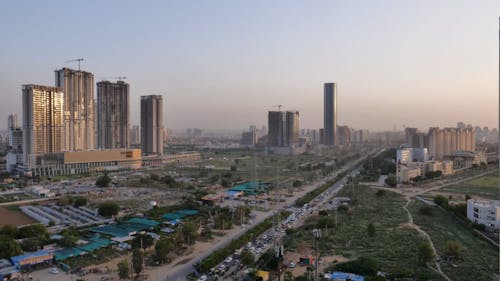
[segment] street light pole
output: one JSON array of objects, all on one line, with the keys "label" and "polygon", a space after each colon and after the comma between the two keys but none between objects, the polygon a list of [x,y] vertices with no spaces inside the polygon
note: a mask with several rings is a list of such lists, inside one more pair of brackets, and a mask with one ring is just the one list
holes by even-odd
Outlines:
[{"label": "street light pole", "polygon": [[319,249],[318,244],[319,246],[319,240],[321,237],[321,229],[315,229],[317,228],[313,229],[313,233],[315,245],[316,252],[315,265],[315,273],[314,280],[316,281],[320,280],[318,278],[318,274],[319,256]]}]

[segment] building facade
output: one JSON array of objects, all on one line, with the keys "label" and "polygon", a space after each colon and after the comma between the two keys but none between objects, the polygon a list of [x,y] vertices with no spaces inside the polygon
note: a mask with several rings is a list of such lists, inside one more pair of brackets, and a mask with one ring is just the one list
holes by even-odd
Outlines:
[{"label": "building facade", "polygon": [[338,144],[341,145],[347,146],[351,144],[351,134],[353,130],[350,127],[346,126],[339,126],[337,127],[338,137]]},{"label": "building facade", "polygon": [[447,128],[441,129],[437,127],[433,127],[429,129],[428,138],[428,148],[430,157],[435,160],[442,160],[446,156],[452,155],[454,152],[461,151],[475,151],[475,136],[474,129],[469,127],[465,129],[459,128]]},{"label": "building facade", "polygon": [[468,199],[467,202],[467,218],[474,223],[484,225],[488,227],[493,228],[500,229],[500,201],[496,200],[488,200]]},{"label": "building facade", "polygon": [[142,153],[145,155],[163,155],[163,100],[161,95],[151,95],[147,96],[141,96],[141,143]]},{"label": "building facade", "polygon": [[19,128],[18,118],[17,114],[13,113],[8,116],[8,129],[15,128]]},{"label": "building facade", "polygon": [[329,146],[333,145],[337,145],[337,92],[336,83],[325,83],[324,86],[324,144]]},{"label": "building facade", "polygon": [[131,145],[140,145],[141,140],[140,137],[140,126],[136,125],[135,125],[131,127],[130,134],[130,141]]},{"label": "building facade", "polygon": [[107,81],[102,81],[97,83],[97,147],[101,149],[129,148],[130,144],[130,116],[129,93],[129,84],[122,81],[114,83]]},{"label": "building facade", "polygon": [[64,150],[64,96],[61,88],[36,85],[31,84],[29,85],[23,85],[22,89],[23,101],[23,140],[24,144],[23,146],[24,160],[27,161],[29,155],[33,155],[51,153],[57,153]]},{"label": "building facade", "polygon": [[66,151],[77,151],[95,149],[95,125],[94,78],[93,73],[65,68],[55,71],[55,85],[61,88],[64,96],[64,146]]},{"label": "building facade", "polygon": [[268,146],[273,147],[286,147],[291,146],[298,143],[300,135],[299,111],[269,111],[268,114]]}]

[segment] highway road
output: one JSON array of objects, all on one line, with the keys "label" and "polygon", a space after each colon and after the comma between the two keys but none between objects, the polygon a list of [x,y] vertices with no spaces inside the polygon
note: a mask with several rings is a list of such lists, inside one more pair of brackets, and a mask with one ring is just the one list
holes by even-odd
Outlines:
[{"label": "highway road", "polygon": [[[169,272],[163,281],[179,281],[186,280],[186,276],[192,272],[193,272],[193,265],[210,255],[214,251],[220,249],[225,246],[233,240],[239,237],[247,231],[248,231],[246,227],[234,233],[218,243],[214,244],[212,248],[200,256],[195,261],[194,259],[182,265],[180,265]],[[321,205],[326,202],[338,192],[347,181],[348,177],[357,172],[357,169],[345,176],[334,184],[324,192],[316,197],[322,199],[315,205]],[[370,155],[382,153],[383,149],[379,151],[374,151],[365,157],[351,163],[326,179],[316,184],[315,188],[336,177],[338,173],[342,172],[352,167]],[[253,222],[248,228],[251,228],[273,215],[273,212],[268,212],[257,218]],[[287,201],[286,204],[290,204],[298,198],[293,197],[291,201]]]}]

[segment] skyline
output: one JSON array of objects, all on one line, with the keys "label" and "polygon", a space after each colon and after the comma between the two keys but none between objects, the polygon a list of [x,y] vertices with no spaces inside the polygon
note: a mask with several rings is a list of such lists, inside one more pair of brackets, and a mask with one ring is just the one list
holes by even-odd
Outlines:
[{"label": "skyline", "polygon": [[[10,3],[1,5],[6,15],[0,19],[0,35],[5,41],[0,57],[0,95],[5,101],[0,107],[5,114],[1,128],[5,128],[8,113],[13,112],[21,116],[21,84],[54,85],[54,70],[66,67],[77,69],[77,64],[64,64],[66,60],[83,57],[82,69],[94,73],[96,83],[106,77],[125,75],[130,86],[131,125],[139,124],[140,110],[140,96],[162,94],[164,101],[164,123],[166,128],[238,129],[265,124],[267,113],[276,103],[301,112],[301,128],[322,128],[323,83],[336,82],[338,89],[338,124],[373,130],[392,130],[393,126],[427,128],[432,126],[449,127],[459,121],[492,128],[497,128],[498,13],[500,3],[490,1],[480,7],[466,2],[448,1],[438,2],[399,3],[395,1],[342,3],[321,1],[310,4],[287,1],[284,10],[281,4],[285,1],[241,3],[218,1],[214,5],[206,3],[156,2],[147,7],[131,2],[100,2],[68,3],[53,1],[49,5],[32,1],[28,4]],[[111,9],[123,17],[112,16],[107,12]],[[40,14],[44,15],[42,22],[37,19]]]}]

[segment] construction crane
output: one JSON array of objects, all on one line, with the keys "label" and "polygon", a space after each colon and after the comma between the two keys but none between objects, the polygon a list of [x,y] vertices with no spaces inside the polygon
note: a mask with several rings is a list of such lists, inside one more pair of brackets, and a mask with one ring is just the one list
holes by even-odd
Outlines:
[{"label": "construction crane", "polygon": [[65,63],[76,62],[77,60],[78,64],[78,68],[79,72],[81,70],[80,65],[83,60],[84,62],[84,59],[82,58],[78,58],[80,59],[76,59],[65,61]]},{"label": "construction crane", "polygon": [[127,79],[127,77],[123,76],[119,76],[117,77],[105,77],[100,79],[104,80],[113,79],[118,79],[116,80],[121,81]]},{"label": "construction crane", "polygon": [[281,110],[282,105],[280,104],[278,105],[273,105],[270,107],[278,107],[278,111],[282,111]]}]

